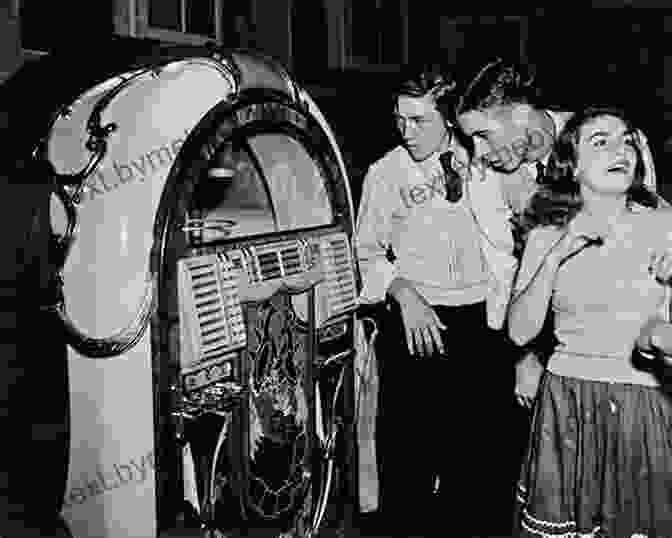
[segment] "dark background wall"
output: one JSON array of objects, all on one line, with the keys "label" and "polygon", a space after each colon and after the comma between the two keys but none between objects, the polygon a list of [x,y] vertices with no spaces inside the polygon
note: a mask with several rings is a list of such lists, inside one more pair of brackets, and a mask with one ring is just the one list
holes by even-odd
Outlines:
[{"label": "dark background wall", "polygon": [[[648,134],[659,172],[661,190],[668,198],[672,198],[672,181],[668,180],[672,157],[672,45],[667,38],[672,26],[672,9],[652,7],[653,1],[592,1],[593,9],[537,9],[528,15],[458,15],[450,12],[445,4],[402,0],[385,0],[377,10],[372,7],[375,0],[325,0],[325,4],[311,0],[277,0],[269,12],[263,0],[247,0],[251,7],[242,11],[253,19],[247,40],[289,66],[299,81],[305,84],[323,108],[336,133],[351,169],[353,189],[357,195],[366,167],[396,141],[391,122],[389,92],[401,64],[436,58],[465,73],[497,54],[528,62],[536,70],[550,102],[572,109],[589,103],[608,102],[626,105]],[[72,70],[82,70],[103,59],[94,44],[96,37],[117,31],[123,0],[98,0],[94,2],[44,2],[40,0],[22,0],[21,18],[12,13],[9,0],[0,4],[0,74],[13,72],[22,63],[21,48],[48,48],[69,46],[73,52]],[[334,6],[348,5],[357,18],[335,21]],[[341,51],[365,60],[365,65],[339,60]],[[227,33],[227,46],[243,39]]]},{"label": "dark background wall", "polygon": [[78,61],[73,64],[73,69],[84,67],[87,62],[100,61],[100,57],[96,57],[96,50],[88,47],[88,42],[101,35],[110,34],[114,31],[114,0],[97,0],[89,2],[75,2],[71,1],[51,2],[36,0],[21,0],[20,20],[21,32],[21,41],[24,48],[38,50],[51,50],[56,47],[71,45],[80,49],[82,56],[80,65]]},{"label": "dark background wall", "polygon": [[[409,31],[408,61],[412,63],[434,57],[453,65],[458,72],[466,74],[485,61],[499,55],[523,60],[535,71],[549,103],[571,110],[590,104],[613,104],[625,107],[647,133],[656,161],[660,190],[668,199],[672,199],[672,180],[670,174],[672,163],[672,47],[667,33],[672,29],[672,10],[651,8],[644,2],[603,2],[600,8],[561,10],[538,9],[530,16],[459,16],[442,13],[438,8],[433,14],[424,3],[410,2],[408,24]],[[346,74],[320,75],[314,70],[296,73],[299,77],[330,88],[322,100],[330,118],[343,139],[343,146],[353,165],[353,188],[357,190],[366,166],[394,140],[391,135],[389,88],[394,73],[369,73],[353,70]]]}]

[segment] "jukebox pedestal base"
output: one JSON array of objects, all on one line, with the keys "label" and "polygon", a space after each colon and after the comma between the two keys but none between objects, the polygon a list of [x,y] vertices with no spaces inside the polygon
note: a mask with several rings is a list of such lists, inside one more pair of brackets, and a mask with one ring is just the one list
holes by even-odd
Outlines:
[{"label": "jukebox pedestal base", "polygon": [[[347,455],[349,444],[341,415],[330,418],[329,435],[320,435],[315,438],[311,453],[312,468],[299,495],[299,505],[284,518],[245,517],[245,510],[241,511],[241,503],[231,481],[225,475],[234,474],[230,453],[218,458],[219,463],[213,476],[211,471],[220,431],[230,424],[231,416],[203,415],[194,427],[195,433],[188,434],[190,441],[190,451],[196,464],[195,474],[199,483],[215,483],[216,499],[212,505],[207,499],[200,508],[185,500],[182,514],[178,515],[179,527],[161,534],[159,538],[179,537],[220,538],[266,537],[281,538],[307,538],[347,536],[352,524],[353,482],[348,474]],[[275,463],[281,469],[287,467],[280,457]],[[338,397],[343,385],[335,388],[334,395]],[[344,365],[341,370],[344,374],[348,366]],[[267,465],[272,466],[274,461],[266,461]]]}]

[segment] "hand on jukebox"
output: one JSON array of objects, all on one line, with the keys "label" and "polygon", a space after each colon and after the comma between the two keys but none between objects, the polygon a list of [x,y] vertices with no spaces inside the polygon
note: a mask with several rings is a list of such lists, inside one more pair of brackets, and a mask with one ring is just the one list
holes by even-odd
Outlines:
[{"label": "hand on jukebox", "polygon": [[388,292],[399,304],[409,352],[411,355],[428,356],[436,352],[443,354],[445,352],[440,331],[447,329],[432,307],[407,280],[401,277],[396,277],[389,286]]}]

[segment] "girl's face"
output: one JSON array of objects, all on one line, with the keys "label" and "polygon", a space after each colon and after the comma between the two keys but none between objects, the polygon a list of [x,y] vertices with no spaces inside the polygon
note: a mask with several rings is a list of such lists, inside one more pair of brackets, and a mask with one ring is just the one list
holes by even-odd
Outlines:
[{"label": "girl's face", "polygon": [[612,195],[623,195],[633,182],[637,163],[636,134],[628,128],[621,118],[605,115],[591,119],[581,127],[578,140],[576,176],[582,187],[597,194]]}]

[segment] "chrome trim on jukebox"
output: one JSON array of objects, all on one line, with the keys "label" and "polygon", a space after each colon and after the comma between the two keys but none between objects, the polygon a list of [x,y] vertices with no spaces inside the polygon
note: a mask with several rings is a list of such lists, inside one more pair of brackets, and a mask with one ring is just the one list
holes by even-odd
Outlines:
[{"label": "chrome trim on jukebox", "polygon": [[149,323],[155,304],[156,278],[150,275],[146,279],[145,292],[139,308],[134,319],[123,329],[109,337],[97,338],[89,337],[76,327],[67,312],[66,304],[63,300],[51,307],[57,314],[62,324],[69,343],[77,352],[86,357],[99,359],[115,357],[122,354],[137,344],[143,335]]},{"label": "chrome trim on jukebox", "polygon": [[62,268],[66,261],[76,237],[78,226],[78,215],[76,207],[72,200],[71,194],[67,192],[67,187],[57,183],[54,194],[63,206],[66,219],[66,228],[63,234],[53,233],[51,239],[57,251],[57,258],[53,262],[56,267]]}]

